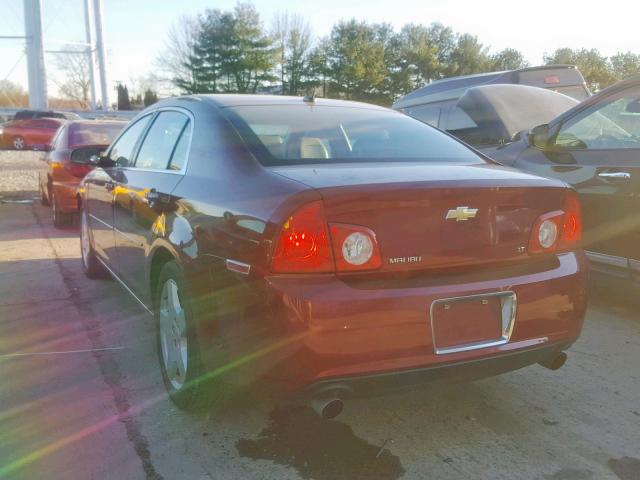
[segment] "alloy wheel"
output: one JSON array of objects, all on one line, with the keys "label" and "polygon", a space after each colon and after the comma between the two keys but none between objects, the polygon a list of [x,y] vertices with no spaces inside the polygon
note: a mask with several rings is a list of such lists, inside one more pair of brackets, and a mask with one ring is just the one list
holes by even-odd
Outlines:
[{"label": "alloy wheel", "polygon": [[164,283],[161,293],[159,313],[160,343],[165,372],[170,383],[175,390],[180,390],[185,386],[188,363],[188,348],[185,312],[180,300],[178,284],[171,278]]},{"label": "alloy wheel", "polygon": [[55,194],[53,190],[50,190],[51,207],[52,215],[52,220],[55,227],[58,223],[58,218],[59,214]]},{"label": "alloy wheel", "polygon": [[19,150],[21,150],[25,148],[25,141],[23,137],[18,136],[13,139],[13,143],[14,149]]},{"label": "alloy wheel", "polygon": [[89,254],[90,250],[89,237],[88,226],[87,215],[85,210],[83,210],[81,216],[81,233],[80,231],[81,239],[81,248],[82,260],[86,269],[89,264]]}]

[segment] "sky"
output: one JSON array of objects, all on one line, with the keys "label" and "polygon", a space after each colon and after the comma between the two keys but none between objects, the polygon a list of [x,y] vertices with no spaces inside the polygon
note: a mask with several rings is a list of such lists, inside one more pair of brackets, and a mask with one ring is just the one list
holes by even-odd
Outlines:
[{"label": "sky", "polygon": [[[532,65],[540,64],[544,55],[560,47],[581,48],[597,48],[603,55],[612,55],[620,51],[640,52],[640,37],[637,33],[639,7],[632,1],[611,0],[597,5],[585,0],[536,0],[532,2],[493,0],[324,0],[309,2],[286,0],[253,0],[267,27],[276,13],[282,11],[301,14],[308,20],[316,37],[327,35],[338,20],[354,18],[374,22],[388,22],[398,28],[407,23],[429,24],[436,21],[452,27],[455,31],[474,34],[494,52],[509,47],[519,49]],[[207,8],[232,9],[236,0],[103,0],[105,32],[108,58],[109,81],[113,86],[117,81],[128,83],[153,72],[154,60],[161,55],[166,33],[181,15],[195,15]],[[45,50],[55,50],[66,44],[85,41],[83,0],[42,0]],[[0,39],[0,80],[7,79],[26,87],[27,79],[23,41]],[[0,0],[0,36],[22,35],[24,31],[22,0]],[[61,80],[53,65],[53,54],[47,53],[44,57],[49,78],[49,95],[57,93],[55,82]]]}]

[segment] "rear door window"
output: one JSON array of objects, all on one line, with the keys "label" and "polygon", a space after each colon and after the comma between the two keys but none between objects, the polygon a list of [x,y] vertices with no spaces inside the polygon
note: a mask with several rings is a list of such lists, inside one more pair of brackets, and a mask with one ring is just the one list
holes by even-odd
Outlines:
[{"label": "rear door window", "polygon": [[170,160],[169,165],[169,169],[175,171],[179,171],[183,169],[186,163],[191,137],[191,133],[192,129],[190,120],[184,127]]},{"label": "rear door window", "polygon": [[[148,131],[139,151],[135,164],[135,168],[141,168],[159,170],[165,170],[169,168],[169,163],[176,148],[179,139],[190,119],[185,114],[175,111],[161,111],[156,117]],[[179,164],[181,160],[176,159],[176,163]]]}]

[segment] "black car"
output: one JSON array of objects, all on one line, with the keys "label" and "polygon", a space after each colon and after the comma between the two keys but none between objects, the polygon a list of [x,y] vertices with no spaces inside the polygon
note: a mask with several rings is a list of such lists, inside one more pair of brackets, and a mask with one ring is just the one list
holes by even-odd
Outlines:
[{"label": "black car", "polygon": [[13,120],[23,120],[43,118],[54,118],[70,120],[78,120],[82,118],[77,114],[72,112],[68,112],[36,110],[20,110],[14,115]]},{"label": "black car", "polygon": [[393,108],[431,125],[444,130],[456,130],[469,127],[472,123],[468,117],[455,103],[471,88],[490,85],[521,85],[541,88],[554,92],[558,92],[580,101],[588,98],[591,94],[580,71],[574,65],[546,65],[515,70],[477,74],[443,79],[432,82],[400,98],[393,104]]},{"label": "black car", "polygon": [[498,147],[478,147],[500,163],[544,176],[564,180],[577,190],[582,204],[584,223],[584,245],[594,269],[626,278],[640,279],[640,75],[615,84],[545,123],[515,136],[514,140]]}]

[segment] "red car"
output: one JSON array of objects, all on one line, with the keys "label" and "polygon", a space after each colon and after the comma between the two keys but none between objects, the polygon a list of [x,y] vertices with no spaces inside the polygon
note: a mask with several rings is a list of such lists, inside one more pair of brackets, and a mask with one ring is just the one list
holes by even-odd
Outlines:
[{"label": "red car", "polygon": [[58,130],[66,121],[62,119],[48,118],[33,118],[35,119],[17,120],[11,121],[0,126],[0,146],[3,148],[12,148],[16,150],[23,150],[27,149],[36,150],[47,150],[51,147],[52,141]]},{"label": "red car", "polygon": [[564,183],[499,166],[443,132],[392,110],[355,102],[274,96],[205,95],[167,99],[146,109],[125,130],[81,183],[81,246],[83,268],[89,277],[109,271],[156,319],[159,363],[167,390],[177,405],[188,407],[201,395],[217,397],[258,377],[307,397],[324,418],[339,414],[344,398],[380,389],[392,389],[436,379],[470,379],[504,372],[538,362],[554,370],[564,364],[566,350],[580,335],[586,306],[586,258],[580,246],[581,215],[574,191]]},{"label": "red car", "polygon": [[117,121],[80,120],[66,123],[60,128],[53,142],[53,148],[47,153],[43,159],[46,164],[46,171],[39,172],[39,188],[42,205],[51,205],[54,226],[58,228],[68,225],[72,222],[73,216],[78,211],[77,188],[81,180],[93,167],[89,162],[90,157],[105,150],[111,142],[124,127],[127,122]]}]

